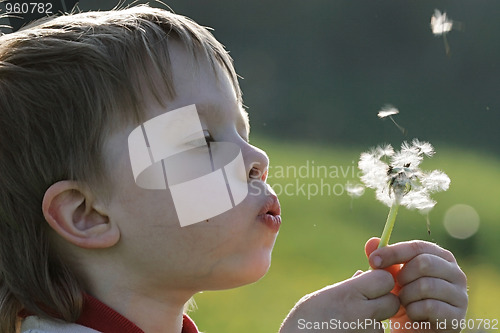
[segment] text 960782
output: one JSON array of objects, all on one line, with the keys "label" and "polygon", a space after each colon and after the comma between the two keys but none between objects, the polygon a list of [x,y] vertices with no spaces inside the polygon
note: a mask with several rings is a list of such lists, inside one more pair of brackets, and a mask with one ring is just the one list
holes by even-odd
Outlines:
[{"label": "text 960782", "polygon": [[53,7],[52,3],[48,2],[6,2],[5,5],[6,14],[53,14]]}]

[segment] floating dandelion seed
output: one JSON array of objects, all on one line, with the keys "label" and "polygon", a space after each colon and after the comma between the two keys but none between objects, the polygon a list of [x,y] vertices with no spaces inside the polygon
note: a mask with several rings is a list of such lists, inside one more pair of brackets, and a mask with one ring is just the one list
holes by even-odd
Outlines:
[{"label": "floating dandelion seed", "polygon": [[354,198],[357,198],[363,195],[364,193],[365,188],[364,186],[359,184],[355,184],[347,183],[346,188],[348,195]]},{"label": "floating dandelion seed", "polygon": [[432,32],[436,35],[440,35],[445,34],[452,30],[453,25],[453,21],[448,19],[446,13],[441,14],[441,12],[437,9],[435,9],[434,14],[431,18],[431,24]]},{"label": "floating dandelion seed", "polygon": [[350,209],[352,210],[353,202],[354,199],[360,197],[364,194],[365,188],[363,185],[359,184],[351,184],[349,181],[346,185],[346,190],[347,194],[351,197]]},{"label": "floating dandelion seed", "polygon": [[[431,157],[435,153],[431,144],[414,139],[411,144],[404,141],[399,152],[395,152],[391,145],[380,146],[361,154],[358,166],[362,173],[361,180],[366,186],[376,190],[376,198],[391,208],[386,222],[379,247],[387,246],[394,224],[399,206],[402,205],[410,209],[416,209],[427,216],[427,228],[430,233],[428,214],[437,202],[430,198],[430,194],[439,191],[444,191],[449,188],[450,180],[446,174],[440,171],[425,172],[419,169],[420,164],[425,156]],[[389,159],[389,163],[384,161]]]},{"label": "floating dandelion seed", "polygon": [[389,104],[387,105],[385,105],[377,114],[379,118],[383,118],[394,115],[399,114],[399,110],[391,105]]},{"label": "floating dandelion seed", "polygon": [[400,125],[396,123],[392,116],[393,115],[399,114],[399,110],[393,106],[389,104],[387,104],[382,107],[382,109],[378,112],[377,116],[382,119],[383,118],[389,117],[391,120],[402,133],[406,136],[407,132],[405,128],[401,127]]},{"label": "floating dandelion seed", "polygon": [[449,56],[450,54],[450,48],[446,36],[446,34],[452,30],[453,26],[453,21],[447,18],[445,11],[442,15],[438,9],[435,9],[434,14],[431,18],[431,23],[430,23],[433,34],[438,36],[442,35],[444,43],[446,55]]}]

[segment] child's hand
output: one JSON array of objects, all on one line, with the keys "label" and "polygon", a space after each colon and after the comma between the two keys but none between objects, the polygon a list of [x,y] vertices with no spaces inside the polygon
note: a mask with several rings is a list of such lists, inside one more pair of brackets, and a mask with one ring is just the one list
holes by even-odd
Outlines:
[{"label": "child's hand", "polygon": [[399,309],[400,303],[397,297],[391,291],[395,285],[392,275],[383,270],[374,270],[363,273],[359,271],[351,278],[342,282],[322,289],[302,298],[292,310],[282,325],[279,333],[306,332],[357,332],[378,333],[384,332],[380,325],[376,325],[379,321],[393,316]]},{"label": "child's hand", "polygon": [[[451,329],[452,320],[465,318],[468,302],[466,276],[459,267],[452,253],[432,243],[421,241],[404,242],[377,249],[379,238],[372,238],[366,243],[365,250],[371,266],[375,268],[388,269],[397,281],[394,293],[399,296],[402,307],[395,316],[391,318],[394,327],[396,322],[400,323],[401,330],[393,329],[392,332],[459,332],[460,328],[456,330]],[[405,329],[403,325],[418,324],[420,329]],[[427,329],[422,329],[425,325],[431,323],[431,327]]]}]

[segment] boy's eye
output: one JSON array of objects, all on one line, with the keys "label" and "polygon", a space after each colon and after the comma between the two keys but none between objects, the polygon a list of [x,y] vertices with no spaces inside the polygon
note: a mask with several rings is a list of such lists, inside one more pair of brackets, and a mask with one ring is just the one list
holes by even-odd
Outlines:
[{"label": "boy's eye", "polygon": [[205,139],[207,143],[212,142],[214,142],[215,141],[210,132],[211,131],[205,130],[203,130],[203,131],[205,138]]}]

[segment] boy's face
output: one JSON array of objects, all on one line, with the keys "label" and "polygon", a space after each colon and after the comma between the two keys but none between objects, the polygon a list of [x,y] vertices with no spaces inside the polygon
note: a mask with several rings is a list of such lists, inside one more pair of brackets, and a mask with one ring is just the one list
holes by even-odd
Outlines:
[{"label": "boy's face", "polygon": [[196,105],[201,125],[206,135],[210,135],[215,142],[231,142],[241,150],[248,180],[248,194],[244,200],[233,208],[204,222],[181,227],[170,190],[145,190],[135,183],[128,152],[127,139],[132,130],[132,126],[110,137],[106,149],[110,165],[114,171],[111,176],[114,192],[108,210],[110,220],[118,225],[121,235],[120,242],[116,245],[118,264],[131,270],[133,277],[143,289],[145,284],[153,291],[159,288],[183,289],[196,292],[201,290],[230,288],[256,281],[266,273],[270,264],[270,257],[279,227],[277,219],[265,215],[279,215],[279,204],[262,177],[267,171],[269,160],[264,152],[248,143],[248,126],[245,113],[237,101],[236,94],[226,73],[219,66],[217,76],[206,60],[193,60],[179,43],[173,43],[170,52],[174,82],[177,95],[172,101],[164,100],[166,107],[159,104],[150,92],[145,92],[143,97],[146,105],[146,118],[150,119],[188,105]]}]

